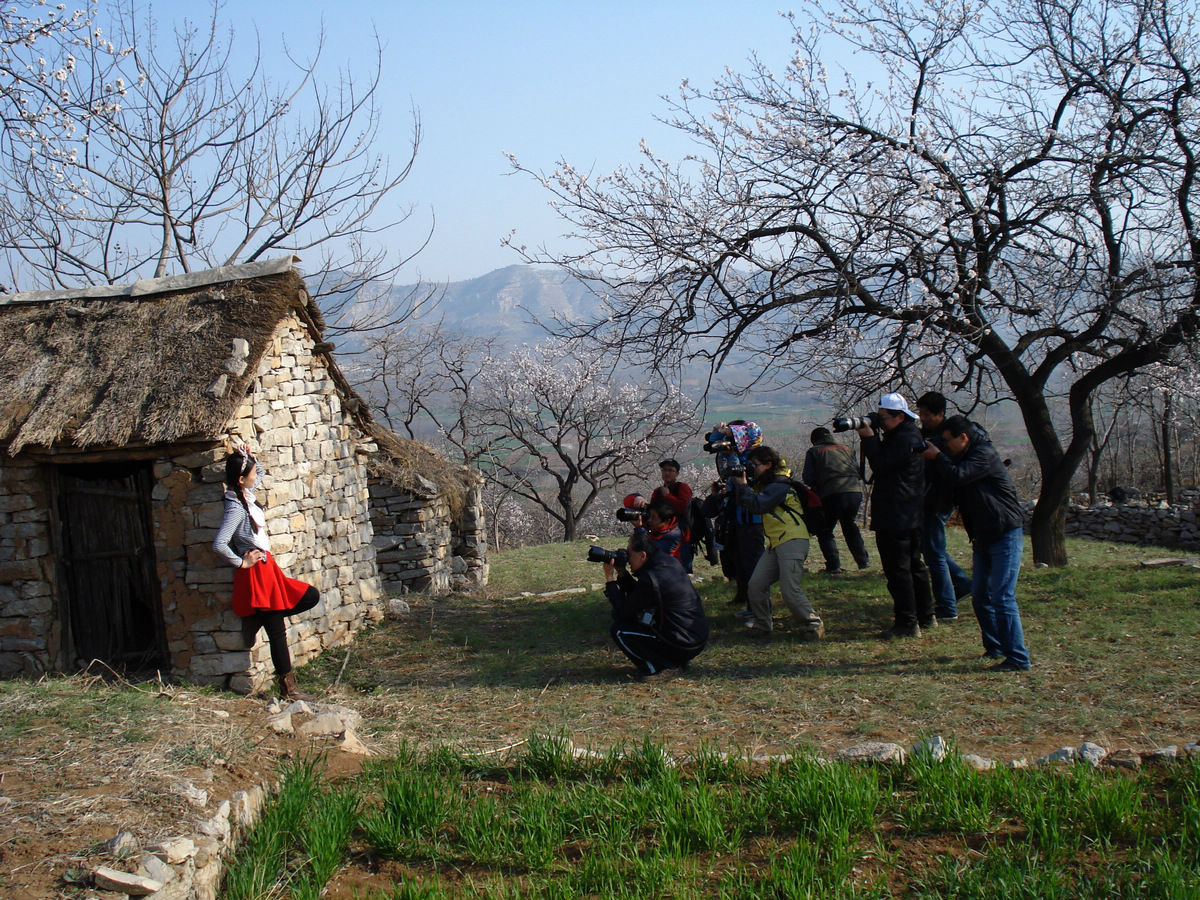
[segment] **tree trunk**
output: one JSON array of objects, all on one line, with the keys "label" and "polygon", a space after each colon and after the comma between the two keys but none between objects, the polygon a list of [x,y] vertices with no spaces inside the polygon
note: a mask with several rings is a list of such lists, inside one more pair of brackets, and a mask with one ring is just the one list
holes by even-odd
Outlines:
[{"label": "tree trunk", "polygon": [[1161,425],[1161,436],[1163,452],[1163,480],[1165,493],[1168,504],[1173,505],[1175,501],[1175,487],[1173,474],[1174,460],[1171,437],[1172,400],[1169,392],[1163,391],[1164,403]]}]

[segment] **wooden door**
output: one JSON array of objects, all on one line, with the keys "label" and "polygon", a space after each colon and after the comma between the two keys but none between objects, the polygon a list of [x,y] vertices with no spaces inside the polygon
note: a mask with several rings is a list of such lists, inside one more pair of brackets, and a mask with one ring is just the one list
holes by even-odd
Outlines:
[{"label": "wooden door", "polygon": [[150,494],[153,481],[149,463],[59,466],[57,482],[59,531],[62,544],[61,561],[65,579],[64,605],[66,650],[83,667],[96,658],[123,672],[160,668],[167,663],[160,597],[153,545]]}]

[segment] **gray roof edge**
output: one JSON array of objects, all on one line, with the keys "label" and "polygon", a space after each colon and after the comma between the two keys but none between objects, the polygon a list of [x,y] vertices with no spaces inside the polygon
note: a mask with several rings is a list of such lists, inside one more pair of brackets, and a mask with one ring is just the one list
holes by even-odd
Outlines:
[{"label": "gray roof edge", "polygon": [[245,280],[289,272],[300,258],[292,254],[276,258],[194,272],[141,280],[125,285],[97,285],[54,291],[25,291],[10,295],[0,295],[0,306],[21,303],[33,303],[72,300],[104,299],[119,297],[136,297],[200,287],[218,283]]}]

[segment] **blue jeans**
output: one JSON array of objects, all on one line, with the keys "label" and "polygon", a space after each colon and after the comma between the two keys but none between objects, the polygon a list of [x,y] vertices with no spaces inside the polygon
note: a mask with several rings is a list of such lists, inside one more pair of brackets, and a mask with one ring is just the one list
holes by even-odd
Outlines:
[{"label": "blue jeans", "polygon": [[1021,527],[1016,527],[990,543],[975,543],[973,557],[974,577],[972,588],[974,610],[980,626],[984,649],[987,654],[996,656],[1003,655],[1010,663],[1023,667],[1030,666],[1030,657],[1024,643],[1023,630],[1015,595],[1023,548],[1023,533]]},{"label": "blue jeans", "polygon": [[940,617],[953,617],[957,615],[957,599],[971,592],[972,580],[946,552],[945,527],[950,513],[932,513],[925,516],[922,537],[922,550],[925,562],[929,570],[936,615]]}]

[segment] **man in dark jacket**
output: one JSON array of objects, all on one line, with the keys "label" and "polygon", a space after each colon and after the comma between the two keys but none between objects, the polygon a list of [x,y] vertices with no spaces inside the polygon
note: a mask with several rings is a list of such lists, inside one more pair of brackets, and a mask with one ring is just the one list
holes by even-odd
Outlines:
[{"label": "man in dark jacket", "polygon": [[990,442],[976,439],[972,424],[963,416],[954,416],[944,422],[942,431],[944,450],[929,444],[921,455],[937,464],[940,477],[954,488],[954,496],[973,546],[973,604],[981,630],[985,656],[1004,660],[993,668],[1003,671],[1027,671],[1031,665],[1015,595],[1023,547],[1023,512],[1013,483],[1003,462]]},{"label": "man in dark jacket", "polygon": [[612,561],[605,562],[605,593],[612,606],[613,622],[610,632],[617,645],[638,668],[642,681],[668,680],[683,672],[689,661],[704,649],[709,635],[709,628],[700,598],[678,559],[661,552],[645,530],[636,528],[628,543],[628,570]]},{"label": "man in dark jacket", "polygon": [[[930,461],[926,466],[926,484],[922,549],[925,562],[930,571],[931,587],[935,603],[935,613],[939,620],[952,621],[958,618],[957,602],[970,593],[971,579],[947,552],[945,528],[954,508],[952,488],[937,476],[937,465]],[[946,418],[947,400],[940,392],[928,391],[916,401],[922,437],[942,450],[942,426]]]},{"label": "man in dark jacket", "polygon": [[810,439],[812,445],[805,455],[802,480],[820,496],[825,525],[816,536],[825,561],[826,573],[841,572],[840,556],[834,538],[834,529],[840,523],[844,539],[859,569],[865,569],[869,564],[869,557],[857,521],[862,499],[862,485],[856,458],[851,448],[835,439],[828,428],[818,427],[811,432]]},{"label": "man in dark jacket", "polygon": [[859,429],[863,452],[870,464],[874,480],[870,512],[880,560],[894,604],[894,622],[887,635],[893,637],[918,637],[922,629],[936,626],[928,569],[922,559],[921,547],[924,495],[924,462],[918,451],[926,445],[915,422],[917,416],[910,410],[904,397],[897,393],[886,393],[880,399],[878,416],[883,432],[882,439],[869,425]]}]

